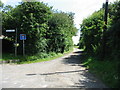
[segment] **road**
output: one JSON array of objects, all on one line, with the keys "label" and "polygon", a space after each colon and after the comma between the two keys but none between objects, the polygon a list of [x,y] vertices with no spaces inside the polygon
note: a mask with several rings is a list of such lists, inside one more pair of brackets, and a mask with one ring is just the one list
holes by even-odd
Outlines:
[{"label": "road", "polygon": [[26,64],[17,65],[13,64],[6,64],[0,65],[1,67],[2,65],[2,82],[0,82],[0,86],[2,83],[2,88],[106,88],[106,86],[99,80],[93,75],[88,72],[85,68],[80,65],[80,54],[81,54],[79,50],[77,49],[75,49],[74,52],[67,54],[64,56],[51,61],[42,62],[38,63]]}]

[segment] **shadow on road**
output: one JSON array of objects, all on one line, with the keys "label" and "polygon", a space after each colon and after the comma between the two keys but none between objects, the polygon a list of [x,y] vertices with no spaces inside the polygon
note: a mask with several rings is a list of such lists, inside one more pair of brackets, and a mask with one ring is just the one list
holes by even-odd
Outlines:
[{"label": "shadow on road", "polygon": [[[85,77],[83,81],[83,79],[79,80],[79,82],[74,84],[74,85],[69,86],[73,88],[109,88],[98,79],[93,75],[88,72],[83,73],[80,75],[83,75]],[[92,90],[93,89],[91,89],[91,90]]]},{"label": "shadow on road", "polygon": [[70,54],[70,57],[64,58],[64,59],[63,63],[66,64],[68,64],[72,66],[80,65],[82,61],[82,59],[84,55],[83,56],[83,51],[78,51],[74,52],[71,56]]},{"label": "shadow on road", "polygon": [[[83,51],[75,51],[77,52],[73,52],[73,55],[72,53],[69,57],[65,58],[62,58],[65,60],[62,60],[63,65],[64,64],[67,64],[71,66],[71,67],[74,66],[80,66],[80,69],[81,70],[66,71],[56,72],[46,73],[42,73],[34,74],[36,73],[30,74],[26,74],[26,76],[31,76],[38,75],[45,76],[49,76],[51,75],[54,79],[54,75],[64,74],[66,77],[68,73],[68,78],[69,77],[73,77],[74,78],[74,77],[74,76],[70,76],[69,75],[73,74],[74,75],[74,73],[76,73],[80,75],[77,77],[75,77],[76,78],[78,78],[78,82],[75,82],[74,85],[70,85],[69,87],[74,88],[106,88],[106,87],[101,81],[96,78],[95,77],[95,76],[88,72],[89,71],[85,69],[81,69],[81,67],[84,67],[82,66],[81,66],[81,62],[83,61],[80,61],[84,58],[81,58],[85,56],[81,53],[83,53]],[[51,78],[50,76],[49,78]],[[58,77],[59,79],[59,76]]]},{"label": "shadow on road", "polygon": [[[74,73],[78,73],[81,75],[78,77],[79,81],[75,83],[73,84],[75,85],[71,85],[68,87],[75,88],[108,88],[103,84],[101,84],[103,83],[96,78],[94,78],[96,77],[88,72],[89,71],[83,70],[75,70],[77,71],[72,71],[58,72],[50,73],[36,74],[35,73],[31,74],[25,74],[28,76],[41,75],[45,76],[43,75],[48,76],[46,75],[50,76],[50,74],[54,79],[54,75],[58,74],[56,75],[61,74],[68,74],[71,73],[69,74]],[[48,77],[50,78],[52,77]],[[80,78],[82,79],[79,79]]]},{"label": "shadow on road", "polygon": [[26,74],[27,76],[40,75],[50,75],[59,74],[72,73],[84,71],[86,70],[77,70],[75,71],[71,71],[59,72],[49,73],[37,74]]}]

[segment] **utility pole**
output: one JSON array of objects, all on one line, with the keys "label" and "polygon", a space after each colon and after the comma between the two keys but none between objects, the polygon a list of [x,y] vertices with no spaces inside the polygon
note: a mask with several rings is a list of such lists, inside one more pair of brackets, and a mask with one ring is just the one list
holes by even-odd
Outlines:
[{"label": "utility pole", "polygon": [[[105,11],[105,17],[104,22],[105,20],[105,27],[106,25],[107,26],[107,22],[108,10],[108,0],[106,0]],[[106,30],[105,29],[105,31],[106,31]],[[107,27],[106,27],[106,28],[107,28]]]},{"label": "utility pole", "polygon": [[107,27],[107,23],[108,11],[108,0],[106,0],[105,9],[104,20],[105,24],[103,34],[103,46],[102,59],[104,59],[106,54],[106,35]]}]

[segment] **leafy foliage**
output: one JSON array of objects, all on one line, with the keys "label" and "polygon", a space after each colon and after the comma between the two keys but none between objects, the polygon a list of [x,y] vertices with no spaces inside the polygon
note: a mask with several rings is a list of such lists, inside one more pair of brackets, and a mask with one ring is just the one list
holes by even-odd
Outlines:
[{"label": "leafy foliage", "polygon": [[[80,40],[80,48],[83,48],[84,47],[86,52],[90,54],[93,53],[94,55],[101,56],[102,50],[102,42],[104,26],[105,26],[104,23],[104,8],[101,8],[99,11],[95,12],[89,17],[83,20],[83,23],[81,25],[81,32],[82,32]],[[109,13],[108,24],[107,26],[108,28],[105,34],[104,34],[106,37],[106,57],[113,55],[113,57],[117,55],[117,57],[119,57],[120,47],[119,48],[120,44],[120,29],[119,31],[120,25],[120,1],[116,1],[114,4],[110,4],[109,7]]]},{"label": "leafy foliage", "polygon": [[[4,25],[8,25],[8,27],[6,26],[4,27],[5,29],[3,30],[7,30],[6,29],[7,28],[10,28],[11,25],[11,27],[16,29],[16,27],[18,31],[18,35],[21,34],[25,34],[27,35],[27,39],[25,43],[26,45],[26,53],[35,54],[33,53],[44,52],[45,50],[47,45],[46,42],[45,36],[46,30],[48,27],[47,22],[51,15],[51,13],[50,8],[43,4],[44,3],[36,2],[25,2],[21,3],[21,5],[19,5],[14,9],[10,12],[11,18],[7,17],[9,20],[7,20],[4,22],[6,23],[6,21],[9,23],[6,24]],[[19,50],[17,51],[21,51],[22,45],[22,41],[18,40],[18,41],[20,44]],[[9,24],[12,22],[14,23],[14,26]],[[7,14],[9,13],[8,11]],[[31,48],[32,47],[34,48]]]},{"label": "leafy foliage", "polygon": [[50,40],[47,42],[51,43],[48,45],[50,45],[49,47],[49,51],[61,52],[62,54],[64,51],[64,50],[68,51],[73,44],[72,40],[72,36],[76,33],[77,29],[73,26],[73,19],[70,18],[72,17],[68,16],[70,15],[62,12],[58,13],[54,13],[52,17],[49,21],[49,27],[50,25],[49,30],[47,36],[47,38]]},{"label": "leafy foliage", "polygon": [[[78,30],[74,27],[73,18],[73,13],[56,12],[52,12],[52,8],[41,2],[20,2],[22,3],[14,8],[9,5],[4,7],[2,12],[3,16],[3,22],[2,20],[3,26],[3,35],[8,36],[9,39],[10,37],[13,43],[15,40],[15,33],[6,33],[5,30],[8,29],[17,29],[18,33],[18,38],[20,34],[26,34],[27,38],[27,40],[25,40],[25,50],[26,54],[31,55],[37,54],[38,53],[42,55],[44,54],[48,54],[49,52],[62,53],[65,51],[67,51],[71,48],[73,44],[72,40],[72,36],[74,36],[77,31]],[[18,51],[21,55],[22,53],[22,41],[18,39],[18,42],[21,45],[18,47]],[[10,24],[12,23],[13,25]]]},{"label": "leafy foliage", "polygon": [[119,59],[120,57],[120,53],[119,55],[120,51],[120,28],[119,30],[120,26],[120,1],[115,2],[113,5],[110,6],[112,6],[110,14],[111,20],[112,18],[111,24],[109,28],[109,31],[107,32],[108,38],[108,43],[111,55],[116,59]]},{"label": "leafy foliage", "polygon": [[3,8],[4,4],[0,1],[0,9]]},{"label": "leafy foliage", "polygon": [[89,53],[99,54],[98,53],[99,48],[100,50],[101,39],[104,26],[103,15],[103,10],[100,10],[100,11],[93,13],[91,16],[86,19],[84,19],[83,23],[81,25],[81,32],[82,32],[80,40],[80,46],[81,48],[84,47],[86,52]]},{"label": "leafy foliage", "polygon": [[[119,62],[120,56],[120,22],[120,1],[117,1],[112,4],[109,4],[109,11],[108,18],[107,31],[104,33],[103,34],[104,26],[104,8],[101,8],[99,11],[95,12],[89,17],[83,20],[83,23],[81,25],[81,32],[82,32],[79,45],[80,48],[84,48],[86,53],[89,56],[87,57],[92,57],[100,61],[95,61],[91,63],[92,66],[90,67],[96,66],[94,70],[93,68],[93,71],[97,71],[97,75],[100,71],[104,72],[97,76],[100,76],[101,74],[105,75],[101,77],[106,82],[112,87],[119,87],[120,75],[119,71],[120,65],[120,60]],[[103,50],[102,40],[104,34],[105,36],[106,43],[105,52],[105,56],[104,60],[107,60],[105,61],[101,61],[104,59],[101,59]],[[110,82],[112,78],[113,82],[114,83],[109,84],[109,80]],[[105,67],[106,68],[102,70],[104,64],[106,64]],[[102,66],[98,64],[103,63]],[[114,67],[112,67],[108,65],[112,65]],[[109,69],[107,68],[110,67]],[[97,63],[94,63],[95,62]]]}]

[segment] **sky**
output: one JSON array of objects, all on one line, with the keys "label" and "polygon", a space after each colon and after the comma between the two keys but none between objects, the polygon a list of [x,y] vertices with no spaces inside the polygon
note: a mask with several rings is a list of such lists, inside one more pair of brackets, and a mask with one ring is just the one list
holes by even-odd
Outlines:
[{"label": "sky", "polygon": [[[64,12],[71,12],[75,13],[74,19],[74,23],[78,30],[79,28],[80,30],[80,24],[81,24],[83,19],[86,18],[94,12],[98,10],[102,7],[103,3],[107,2],[105,1],[107,0],[40,0],[38,1],[43,1],[44,3],[48,3],[48,6],[53,6],[53,10],[54,9],[59,11],[60,10]],[[19,4],[17,3],[22,1],[20,0],[0,0],[6,5],[10,5],[14,6]],[[78,31],[77,36],[75,36],[73,37],[74,43],[75,44],[77,44],[79,40],[80,35],[80,31]],[[117,1],[115,0],[109,0],[109,4],[111,2]]]}]

